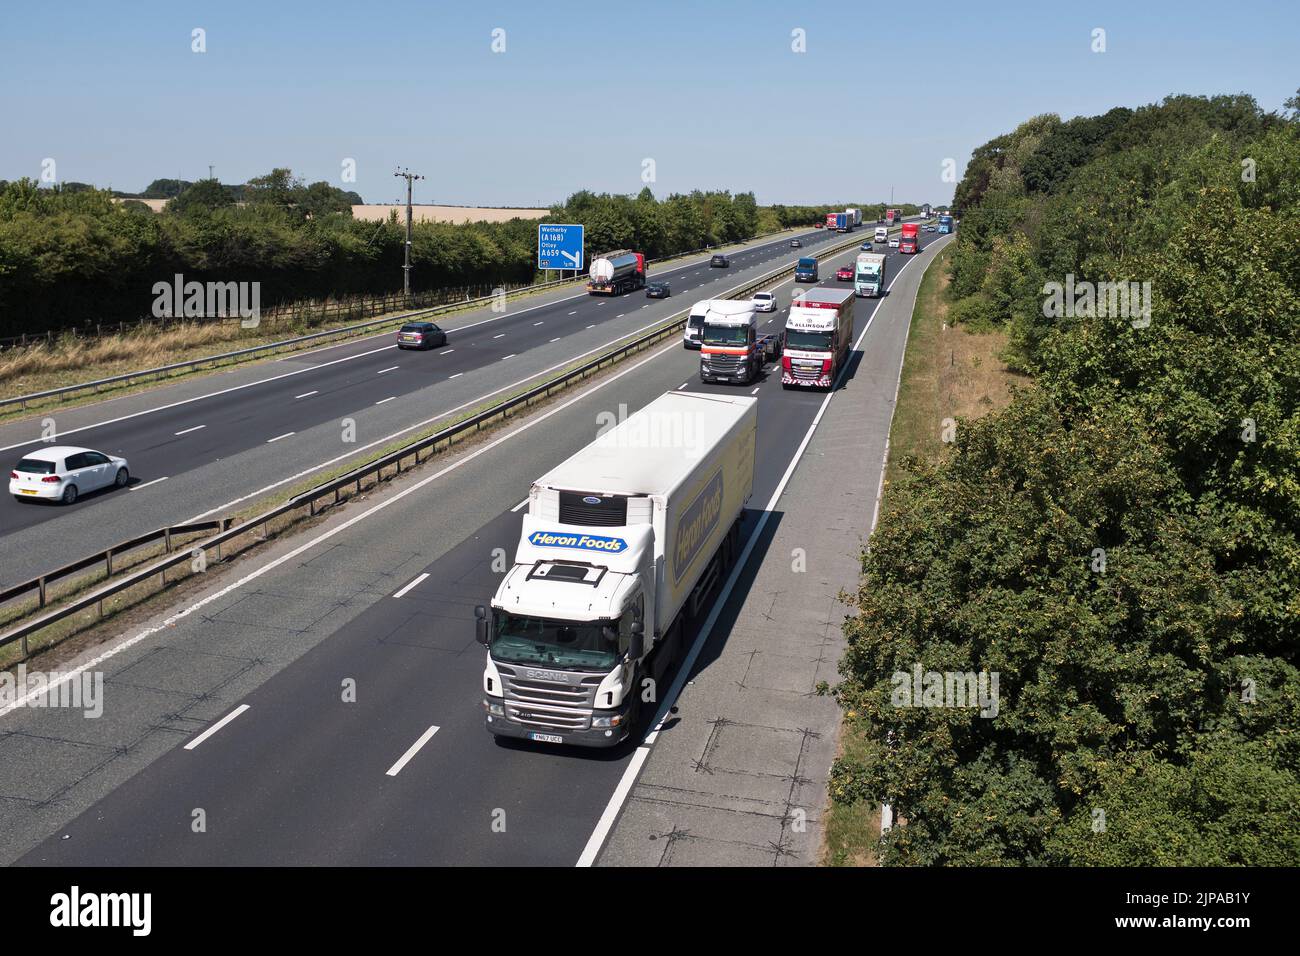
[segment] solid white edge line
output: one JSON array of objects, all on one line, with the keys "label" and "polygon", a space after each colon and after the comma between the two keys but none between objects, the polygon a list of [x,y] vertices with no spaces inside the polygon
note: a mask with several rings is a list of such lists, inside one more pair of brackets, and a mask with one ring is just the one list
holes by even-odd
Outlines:
[{"label": "solid white edge line", "polygon": [[395,400],[396,396],[392,396],[374,403],[376,405],[381,405],[391,401]]},{"label": "solid white edge line", "polygon": [[529,502],[529,498],[526,498],[510,509],[512,513],[516,513],[526,506]]},{"label": "solid white edge line", "polygon": [[214,724],[208,728],[184,746],[184,750],[193,750],[203,742],[237,717],[249,709],[249,704],[241,704]]},{"label": "solid white edge line", "polygon": [[425,744],[441,729],[435,725],[428,728],[421,736],[385,774],[394,778]]},{"label": "solid white edge line", "polygon": [[294,435],[297,432],[290,432],[267,440],[266,443],[272,443]]},{"label": "solid white edge line", "polygon": [[150,486],[166,480],[168,476],[163,476],[141,484],[130,487],[130,491],[137,491]]},{"label": "solid white edge line", "polygon": [[420,574],[407,584],[392,595],[393,598],[400,598],[428,578],[430,574],[426,572]]},{"label": "solid white edge line", "polygon": [[[679,666],[677,674],[654,717],[652,728],[634,754],[575,865],[579,867],[589,867],[593,865],[611,830],[672,706],[674,706],[684,684],[733,590],[771,514],[803,455],[831,400],[838,392],[848,367],[847,362],[842,369],[834,387],[826,396],[749,537],[740,555],[727,578],[686,657]],[[878,306],[872,313],[854,345],[854,351],[860,351],[865,336],[879,311]],[[910,259],[898,271],[887,289],[887,294],[906,268],[915,259]]]}]

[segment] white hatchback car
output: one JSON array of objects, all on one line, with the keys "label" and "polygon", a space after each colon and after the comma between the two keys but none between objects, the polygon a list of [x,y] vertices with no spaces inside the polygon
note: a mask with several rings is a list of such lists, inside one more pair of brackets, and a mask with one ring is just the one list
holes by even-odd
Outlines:
[{"label": "white hatchback car", "polygon": [[55,446],[35,450],[20,460],[10,474],[9,490],[15,499],[22,501],[32,498],[58,500],[65,504],[72,504],[82,495],[107,487],[125,487],[131,479],[126,459],[111,456],[89,449],[72,446]]},{"label": "white hatchback car", "polygon": [[893,237],[889,239],[888,246],[891,248],[899,248],[900,242],[899,237]]},{"label": "white hatchback car", "polygon": [[775,312],[777,307],[776,295],[771,292],[760,291],[753,294],[751,301],[756,312]]}]

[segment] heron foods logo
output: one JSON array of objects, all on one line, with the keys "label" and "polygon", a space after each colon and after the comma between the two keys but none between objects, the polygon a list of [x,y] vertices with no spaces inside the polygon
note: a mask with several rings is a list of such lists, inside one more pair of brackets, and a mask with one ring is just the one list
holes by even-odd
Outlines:
[{"label": "heron foods logo", "polygon": [[718,522],[722,507],[723,493],[723,477],[720,469],[704,489],[684,512],[678,523],[674,551],[674,578],[679,581],[701,549]]},{"label": "heron foods logo", "polygon": [[565,548],[616,554],[621,553],[627,549],[627,542],[622,538],[594,535],[535,531],[527,538],[530,544],[540,547]]}]

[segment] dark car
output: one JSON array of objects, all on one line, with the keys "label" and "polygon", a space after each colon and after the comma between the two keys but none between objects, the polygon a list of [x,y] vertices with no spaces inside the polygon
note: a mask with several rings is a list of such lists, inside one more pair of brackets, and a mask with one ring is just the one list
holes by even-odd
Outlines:
[{"label": "dark car", "polygon": [[718,254],[711,257],[710,267],[725,268],[730,266],[729,258],[725,255]]},{"label": "dark car", "polygon": [[649,282],[646,288],[646,298],[665,298],[671,295],[670,283],[663,281]]},{"label": "dark car", "polygon": [[798,239],[792,239],[790,242],[790,248],[801,248],[803,243]]},{"label": "dark car", "polygon": [[399,349],[415,348],[420,349],[426,349],[440,347],[447,344],[447,334],[434,323],[430,322],[417,322],[403,325],[398,333],[397,342]]},{"label": "dark car", "polygon": [[854,277],[854,269],[852,265],[844,265],[839,268],[836,273],[836,277],[837,281],[853,281]]}]

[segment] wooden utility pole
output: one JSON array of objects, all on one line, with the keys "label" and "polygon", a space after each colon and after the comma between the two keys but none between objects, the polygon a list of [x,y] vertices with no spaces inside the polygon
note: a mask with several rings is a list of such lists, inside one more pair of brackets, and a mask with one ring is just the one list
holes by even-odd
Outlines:
[{"label": "wooden utility pole", "polygon": [[409,169],[401,169],[393,175],[407,180],[406,225],[405,254],[403,270],[404,276],[404,296],[409,298],[410,291],[411,252],[412,240],[412,197],[413,181],[425,179],[424,176],[410,173]]}]

